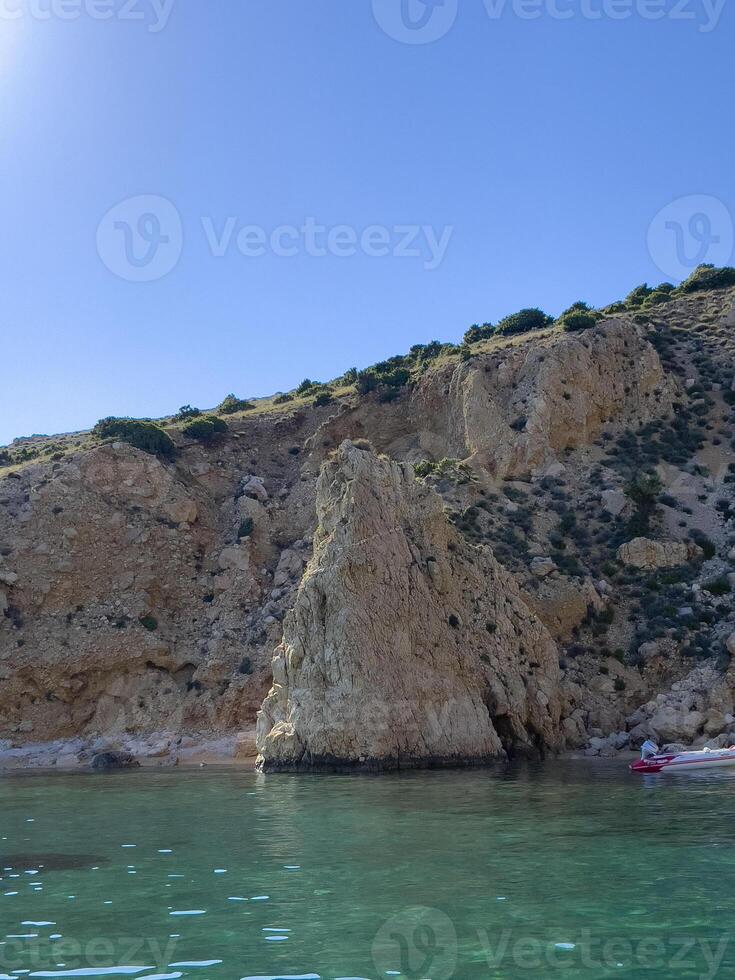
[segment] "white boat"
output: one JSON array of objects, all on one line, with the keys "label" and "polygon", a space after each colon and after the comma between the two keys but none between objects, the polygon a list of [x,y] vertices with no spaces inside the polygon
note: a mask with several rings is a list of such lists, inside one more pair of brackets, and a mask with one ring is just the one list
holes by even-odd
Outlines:
[{"label": "white boat", "polygon": [[663,754],[656,744],[647,740],[641,748],[641,759],[630,765],[631,771],[643,774],[655,774],[665,772],[692,772],[716,767],[735,766],[735,746],[719,749],[712,749],[706,748],[696,751],[687,751],[675,754]]}]

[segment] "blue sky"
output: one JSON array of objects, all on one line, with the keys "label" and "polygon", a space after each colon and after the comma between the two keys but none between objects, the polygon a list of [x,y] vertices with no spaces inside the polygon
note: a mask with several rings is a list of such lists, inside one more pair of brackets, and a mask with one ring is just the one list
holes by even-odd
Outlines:
[{"label": "blue sky", "polygon": [[[703,239],[706,260],[730,259],[735,200],[731,114],[734,75],[735,10],[726,6],[714,24],[706,0],[685,0],[690,19],[674,16],[675,0],[603,0],[587,0],[532,0],[493,17],[493,0],[445,0],[445,9],[427,10],[429,30],[443,34],[428,44],[402,20],[397,0],[0,0],[0,80],[3,313],[0,444],[22,434],[83,429],[105,415],[161,416],[189,403],[208,408],[231,390],[243,398],[291,388],[306,376],[322,380],[434,339],[457,341],[472,322],[493,320],[530,304],[557,313],[577,299],[604,305],[641,282],[674,278],[662,208],[687,233]],[[416,26],[424,9],[422,0],[404,0]],[[305,222],[326,229],[308,241]]]}]

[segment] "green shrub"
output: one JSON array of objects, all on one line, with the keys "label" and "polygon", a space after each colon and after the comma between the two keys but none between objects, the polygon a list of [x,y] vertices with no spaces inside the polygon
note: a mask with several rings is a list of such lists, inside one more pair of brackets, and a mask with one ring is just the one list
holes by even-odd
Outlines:
[{"label": "green shrub", "polygon": [[156,618],[151,615],[147,615],[140,617],[139,622],[145,629],[152,632],[156,630],[158,626],[158,622]]},{"label": "green shrub", "polygon": [[200,409],[192,407],[191,405],[184,405],[179,410],[175,417],[176,421],[182,421],[197,417],[202,414]]},{"label": "green shrub", "polygon": [[159,426],[150,420],[137,420],[126,418],[108,417],[97,422],[93,430],[93,435],[104,440],[111,439],[125,442],[138,449],[153,455],[158,455],[166,457],[174,455],[175,446],[169,435]]},{"label": "green shrub", "polygon": [[443,350],[453,347],[451,345],[434,340],[425,345],[421,344],[413,345],[409,351],[409,358],[419,363],[426,362],[434,359],[440,355]]},{"label": "green shrub", "polygon": [[732,593],[732,587],[727,577],[723,575],[708,582],[703,584],[703,588],[712,595],[719,596],[723,596]]},{"label": "green shrub", "polygon": [[324,391],[318,394],[315,398],[313,402],[314,407],[322,407],[330,404],[333,402],[333,398],[330,392]]},{"label": "green shrub", "polygon": [[359,394],[367,394],[375,389],[379,385],[379,380],[375,373],[370,369],[366,369],[359,372],[358,374],[356,386]]},{"label": "green shrub", "polygon": [[485,323],[481,325],[476,324],[469,328],[464,335],[463,340],[464,344],[473,344],[490,338],[496,333],[496,327],[491,323]]},{"label": "green shrub", "polygon": [[397,388],[405,386],[410,381],[410,370],[401,367],[393,370],[383,375],[381,379],[382,383],[387,386],[393,388]]},{"label": "green shrub", "polygon": [[645,283],[632,290],[625,299],[625,304],[627,308],[635,308],[640,307],[647,298],[654,290]]},{"label": "green shrub", "polygon": [[626,306],[624,302],[615,302],[601,309],[601,313],[607,316],[626,311]]},{"label": "green shrub", "polygon": [[497,333],[508,336],[539,330],[549,326],[554,322],[554,318],[537,308],[527,308],[503,318],[497,325]]},{"label": "green shrub", "polygon": [[642,305],[644,309],[664,303],[668,302],[672,299],[670,292],[656,289],[645,299]]},{"label": "green shrub", "polygon": [[290,402],[294,400],[294,396],[288,393],[285,393],[277,395],[273,398],[273,405],[279,405],[284,404]]},{"label": "green shrub", "polygon": [[228,428],[227,424],[224,420],[212,415],[204,415],[189,422],[184,426],[182,432],[185,437],[207,443],[211,442],[217,435],[226,432]]},{"label": "green shrub", "polygon": [[231,393],[226,396],[216,410],[221,414],[229,415],[252,409],[253,405],[249,401],[240,399]]},{"label": "green shrub", "polygon": [[237,535],[238,539],[248,538],[251,535],[254,528],[254,523],[252,518],[248,517],[242,521],[238,529]]},{"label": "green shrub", "polygon": [[573,308],[562,314],[559,321],[564,330],[570,332],[580,332],[591,328],[597,325],[597,318],[593,312]]},{"label": "green shrub", "polygon": [[717,552],[716,545],[704,532],[699,529],[691,529],[690,534],[691,540],[703,550],[705,559],[709,560],[715,556]]},{"label": "green shrub", "polygon": [[300,396],[310,394],[314,389],[318,389],[321,385],[317,382],[312,382],[309,378],[305,378],[296,389],[296,394]]},{"label": "green shrub", "polygon": [[704,264],[697,267],[688,278],[677,288],[683,293],[690,293],[705,290],[728,288],[735,285],[735,268],[729,267],[718,268],[710,264]]},{"label": "green shrub", "polygon": [[657,510],[657,498],[662,489],[661,481],[657,475],[646,476],[638,475],[629,482],[623,491],[629,497],[635,506],[636,512],[631,522],[630,529],[633,533],[644,534],[649,530],[650,524]]}]

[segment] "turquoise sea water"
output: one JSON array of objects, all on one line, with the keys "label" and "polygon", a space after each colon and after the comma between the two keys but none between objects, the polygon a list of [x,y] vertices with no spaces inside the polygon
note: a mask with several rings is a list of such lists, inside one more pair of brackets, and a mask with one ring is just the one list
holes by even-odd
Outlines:
[{"label": "turquoise sea water", "polygon": [[105,775],[13,775],[0,778],[0,977],[121,976],[238,980],[245,977],[398,978],[445,980],[449,978],[644,977],[735,977],[735,775],[727,771],[676,777],[633,777],[621,763],[557,762],[511,770],[405,774],[374,777],[284,775],[266,777],[238,771],[143,771]]}]

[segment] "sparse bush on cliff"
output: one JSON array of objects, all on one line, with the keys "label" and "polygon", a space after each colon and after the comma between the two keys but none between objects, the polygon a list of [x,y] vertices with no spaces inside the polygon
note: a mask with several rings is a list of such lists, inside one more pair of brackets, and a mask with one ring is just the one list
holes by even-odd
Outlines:
[{"label": "sparse bush on cliff", "polygon": [[700,529],[695,528],[690,531],[690,539],[703,550],[705,559],[708,560],[716,556],[717,549],[713,541]]},{"label": "sparse bush on cliff", "polygon": [[639,308],[643,303],[654,290],[645,283],[631,291],[625,299],[625,306],[629,309]]},{"label": "sparse bush on cliff", "polygon": [[647,476],[639,474],[625,486],[625,493],[633,503],[635,507],[635,512],[628,527],[631,532],[642,535],[649,531],[652,519],[656,516],[658,496],[663,489],[661,481],[656,474]]},{"label": "sparse bush on cliff", "polygon": [[216,410],[221,414],[229,415],[248,410],[254,407],[249,401],[241,399],[231,393],[226,396]]},{"label": "sparse bush on cliff", "polygon": [[574,311],[567,314],[562,321],[562,325],[565,330],[569,332],[580,332],[594,327],[597,323],[597,318],[591,313],[587,313],[580,311]]},{"label": "sparse bush on cliff", "polygon": [[240,523],[237,533],[237,539],[244,539],[250,537],[254,528],[254,522],[252,518],[248,517]]},{"label": "sparse bush on cliff", "polygon": [[397,388],[405,386],[410,381],[410,371],[405,368],[397,368],[382,375],[381,382],[385,385],[392,388]]},{"label": "sparse bush on cliff", "polygon": [[732,591],[732,587],[726,575],[722,575],[703,584],[703,589],[705,590],[710,594],[716,596],[722,596],[730,594]]},{"label": "sparse bush on cliff", "polygon": [[176,421],[183,421],[197,417],[202,414],[200,409],[192,407],[193,406],[187,404],[180,408],[175,417]]},{"label": "sparse bush on cliff", "polygon": [[601,308],[601,313],[607,316],[626,311],[626,306],[624,302],[614,302],[605,307]]},{"label": "sparse bush on cliff", "polygon": [[710,264],[704,264],[697,267],[687,279],[677,289],[683,293],[691,293],[699,291],[727,288],[735,285],[735,268],[729,267],[716,267]]},{"label": "sparse bush on cliff", "polygon": [[93,435],[103,440],[112,439],[128,443],[135,448],[151,454],[167,457],[172,456],[175,451],[175,445],[167,433],[159,426],[152,421],[123,418],[108,417],[97,422],[93,430]]},{"label": "sparse bush on cliff", "polygon": [[400,355],[372,366],[363,371],[358,372],[356,385],[359,394],[366,394],[382,386],[393,389],[402,387],[409,383],[411,376],[410,369],[406,366],[408,359]]},{"label": "sparse bush on cliff", "polygon": [[436,358],[446,349],[451,349],[453,345],[449,344],[443,344],[438,341],[434,340],[426,344],[420,344],[414,345],[410,348],[408,356],[414,361],[418,363],[428,362]]},{"label": "sparse bush on cliff", "polygon": [[379,381],[374,372],[369,368],[358,373],[357,382],[356,384],[358,393],[363,395],[367,394],[377,388]]},{"label": "sparse bush on cliff", "polygon": [[331,404],[334,400],[330,391],[321,391],[315,398],[313,402],[314,407],[322,407]]},{"label": "sparse bush on cliff", "polygon": [[655,287],[645,298],[642,303],[642,309],[647,309],[668,302],[672,299],[672,294],[674,290],[674,286],[668,282],[664,282]]},{"label": "sparse bush on cliff", "polygon": [[226,432],[228,428],[227,424],[224,420],[212,415],[206,415],[195,418],[184,426],[182,431],[184,436],[204,443],[208,443],[214,440],[217,435]]},{"label": "sparse bush on cliff", "polygon": [[489,339],[496,333],[496,327],[491,323],[485,323],[481,325],[476,324],[469,328],[464,335],[463,340],[464,344],[472,344]]},{"label": "sparse bush on cliff", "polygon": [[502,319],[497,326],[497,333],[506,336],[515,335],[540,330],[552,325],[555,319],[537,308],[528,308],[521,310]]},{"label": "sparse bush on cliff", "polygon": [[273,398],[273,404],[278,405],[285,404],[294,401],[294,395],[287,393],[280,393]]},{"label": "sparse bush on cliff", "polygon": [[563,329],[569,332],[579,332],[595,327],[598,321],[597,316],[589,305],[583,301],[579,301],[563,312],[559,318],[559,322]]}]

